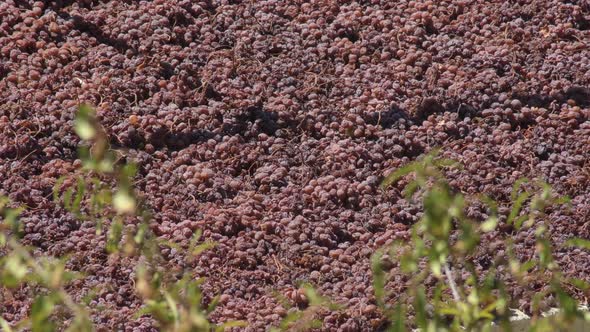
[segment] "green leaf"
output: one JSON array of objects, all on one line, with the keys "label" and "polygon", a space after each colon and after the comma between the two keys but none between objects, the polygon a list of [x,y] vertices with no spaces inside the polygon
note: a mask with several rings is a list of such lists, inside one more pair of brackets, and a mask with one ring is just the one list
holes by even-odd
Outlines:
[{"label": "green leaf", "polygon": [[2,331],[7,332],[13,332],[13,330],[8,323],[8,322],[1,317],[0,318],[0,327]]},{"label": "green leaf", "polygon": [[290,300],[284,295],[279,292],[275,290],[273,290],[272,293],[274,299],[283,307],[288,309],[291,308]]},{"label": "green leaf", "polygon": [[86,306],[90,305],[91,301],[95,299],[99,294],[99,287],[95,286],[95,287],[88,290],[88,293],[83,296],[81,300],[82,304]]},{"label": "green leaf", "polygon": [[407,273],[407,274],[412,273],[418,270],[418,265],[414,257],[408,253],[407,253],[403,255],[402,254],[400,261],[400,266],[402,270],[402,272]]},{"label": "green leaf", "polygon": [[523,205],[525,202],[530,196],[531,195],[526,192],[522,192],[524,193],[519,194],[516,199],[513,200],[513,206],[509,215],[507,219],[507,224],[512,224],[515,217],[516,218],[517,217],[521,210]]},{"label": "green leaf", "polygon": [[319,306],[325,304],[327,301],[317,293],[317,291],[309,284],[306,283],[300,286],[304,289],[304,291],[306,296],[308,300],[310,305],[315,306]]},{"label": "green leaf", "polygon": [[498,203],[494,200],[488,196],[484,194],[477,195],[477,197],[479,200],[490,208],[492,216],[497,216],[498,210]]},{"label": "green leaf", "polygon": [[71,325],[64,331],[66,332],[93,332],[94,330],[93,325],[90,319],[86,313],[82,313],[75,316],[73,321]]},{"label": "green leaf", "polygon": [[181,324],[185,322],[188,320],[195,331],[211,331],[212,329],[209,322],[203,313],[199,311],[193,311],[195,312],[191,312],[189,316],[185,318],[186,317],[181,317],[179,321]]},{"label": "green leaf", "polygon": [[144,241],[149,227],[147,223],[145,222],[143,222],[139,225],[138,230],[134,237],[134,242],[139,245],[140,243],[141,245]]},{"label": "green leaf", "polygon": [[429,262],[430,268],[435,276],[437,277],[441,277],[442,275],[442,266],[441,262],[437,259],[433,259]]},{"label": "green leaf", "polygon": [[560,196],[556,198],[555,198],[553,202],[554,204],[559,205],[570,204],[571,202],[571,198],[568,196]]},{"label": "green leaf", "polygon": [[311,329],[319,329],[323,326],[323,322],[322,321],[317,319],[313,319],[310,323],[308,328]]},{"label": "green leaf", "polygon": [[215,331],[218,332],[222,332],[226,330],[226,329],[230,329],[236,327],[247,327],[248,325],[248,323],[244,321],[229,321],[218,325],[218,326],[215,327]]},{"label": "green leaf", "polygon": [[109,150],[105,155],[104,158],[97,162],[94,167],[98,172],[105,173],[109,173],[113,172],[114,168],[114,157],[113,159],[112,154]]},{"label": "green leaf", "polygon": [[[482,313],[485,313],[486,315],[492,315],[491,318],[493,319],[492,311],[493,312],[497,308],[503,306],[503,300],[497,300],[495,301],[483,308]],[[490,316],[486,316],[488,317]]]},{"label": "green leaf", "polygon": [[415,171],[417,166],[416,162],[414,162],[409,164],[398,169],[387,176],[385,178],[382,182],[380,186],[384,189],[388,187],[396,182],[401,178]]},{"label": "green leaf", "polygon": [[76,195],[72,202],[71,207],[72,205],[72,210],[76,212],[77,213],[79,213],[80,209],[80,205],[84,196],[85,191],[86,189],[86,185],[81,177],[79,177],[77,183],[77,190]]},{"label": "green leaf", "polygon": [[566,241],[564,245],[567,246],[571,247],[575,247],[583,249],[590,250],[590,240],[585,239],[581,238],[571,238]]},{"label": "green leaf", "polygon": [[208,314],[215,310],[215,309],[218,305],[220,301],[220,295],[216,295],[211,301],[207,307],[206,311]]},{"label": "green leaf", "polygon": [[217,243],[212,241],[207,241],[203,243],[195,246],[194,246],[190,253],[195,256],[196,256],[200,254],[204,251],[212,249],[217,245]]},{"label": "green leaf", "polygon": [[137,165],[134,163],[127,163],[129,164],[125,164],[122,169],[122,176],[128,179],[132,179],[136,175],[137,171]]},{"label": "green leaf", "polygon": [[19,216],[24,210],[24,208],[21,207],[17,208],[12,208],[4,209],[4,211],[0,211],[0,215],[3,215],[4,221],[5,223],[12,232],[13,235],[19,237],[22,235],[22,225],[19,221]]},{"label": "green leaf", "polygon": [[22,258],[16,254],[14,254],[9,256],[5,262],[5,269],[13,276],[18,280],[24,279],[22,278],[28,273],[28,269],[24,262]]},{"label": "green leaf", "polygon": [[420,185],[419,181],[413,181],[409,183],[408,184],[404,189],[404,196],[406,200],[411,201],[415,193],[420,189]]},{"label": "green leaf", "polygon": [[136,209],[136,201],[132,194],[127,190],[121,188],[113,195],[113,205],[116,211],[121,214],[133,214]]},{"label": "green leaf", "polygon": [[485,221],[485,222],[481,224],[481,230],[484,232],[490,232],[496,229],[498,222],[498,218],[494,216],[490,217]]},{"label": "green leaf", "polygon": [[570,278],[565,281],[568,283],[583,291],[586,291],[590,289],[590,283],[587,282],[581,279],[575,278]]},{"label": "green leaf", "polygon": [[75,123],[74,127],[77,135],[81,138],[85,140],[89,140],[95,137],[96,133],[96,129],[90,124],[90,122],[79,119]]},{"label": "green leaf", "polygon": [[73,194],[73,190],[70,188],[68,188],[64,194],[63,199],[64,206],[67,211],[72,211],[71,200],[71,198]]},{"label": "green leaf", "polygon": [[66,178],[66,176],[62,176],[58,178],[54,186],[53,191],[53,199],[55,203],[59,202],[61,185],[62,185]]},{"label": "green leaf", "polygon": [[93,122],[95,114],[95,110],[87,105],[83,104],[79,106],[79,108],[76,117],[74,121],[74,129],[76,133],[81,139],[86,140],[90,140],[94,138],[97,134],[97,130]]},{"label": "green leaf", "polygon": [[159,238],[155,240],[157,241],[159,245],[166,246],[172,249],[176,249],[177,251],[181,251],[182,249],[183,248],[179,245],[169,240],[163,239],[159,239]]},{"label": "green leaf", "polygon": [[62,286],[62,284],[66,278],[71,278],[73,274],[69,273],[66,276],[65,265],[65,261],[59,260],[55,260],[51,260],[46,262],[45,269],[48,273],[46,283],[50,289],[57,289]]},{"label": "green leaf", "polygon": [[118,251],[120,241],[122,237],[123,223],[120,218],[116,218],[112,224],[109,230],[107,241],[107,247],[106,245],[107,252],[112,253]]},{"label": "green leaf", "polygon": [[0,196],[0,211],[6,207],[6,206],[10,201],[10,199],[8,197]]},{"label": "green leaf", "polygon": [[547,268],[551,268],[553,264],[553,258],[552,254],[551,245],[549,241],[547,239],[543,238],[544,239],[537,239],[537,245],[536,245],[540,262],[542,267]]},{"label": "green leaf", "polygon": [[537,263],[534,261],[529,260],[521,264],[520,265],[519,272],[521,273],[525,273],[532,269],[536,266]]},{"label": "green leaf", "polygon": [[450,159],[441,158],[433,161],[433,164],[437,167],[442,168],[446,167],[447,168],[453,168],[462,169],[463,167],[460,163],[454,160]]},{"label": "green leaf", "polygon": [[383,251],[378,251],[372,255],[371,260],[371,266],[373,281],[373,286],[376,300],[378,305],[382,308],[384,307],[385,287],[385,273],[381,266],[381,262],[383,255]]},{"label": "green leaf", "polygon": [[562,309],[566,315],[572,315],[576,313],[577,313],[578,309],[577,301],[563,290],[560,286],[556,285],[553,285],[556,294],[559,302],[560,304],[560,309]]},{"label": "green leaf", "polygon": [[168,323],[174,322],[174,318],[171,314],[166,302],[157,301],[153,300],[145,300],[145,306],[137,312],[137,317],[147,314],[152,315],[154,319],[161,323],[166,324],[170,324]]},{"label": "green leaf", "polygon": [[164,290],[163,294],[167,304],[171,316],[174,322],[178,322],[180,318],[176,302],[169,292],[165,291]]},{"label": "green leaf", "polygon": [[480,300],[479,294],[478,293],[477,288],[475,288],[471,290],[467,297],[467,302],[472,305],[475,306],[479,306]]},{"label": "green leaf", "polygon": [[428,324],[428,317],[426,311],[426,304],[427,304],[425,291],[423,286],[421,286],[416,289],[414,303],[414,307],[416,311],[415,315],[416,317],[416,324],[419,328],[423,329],[427,328]]},{"label": "green leaf", "polygon": [[527,178],[521,178],[514,182],[511,194],[511,200],[513,201],[515,200],[522,185],[530,182],[531,181]]},{"label": "green leaf", "polygon": [[457,308],[448,306],[446,306],[438,309],[437,312],[442,315],[456,316],[456,317],[461,315],[461,312]]},{"label": "green leaf", "polygon": [[80,160],[82,160],[84,169],[94,169],[93,164],[94,166],[94,161],[91,156],[90,149],[88,146],[78,146],[77,151],[78,156]]},{"label": "green leaf", "polygon": [[391,320],[391,325],[388,330],[388,331],[393,332],[403,332],[407,331],[405,323],[405,316],[406,318],[405,312],[401,304],[402,303],[398,303],[393,313]]},{"label": "green leaf", "polygon": [[51,298],[46,296],[42,296],[37,298],[34,302],[31,307],[31,328],[32,332],[47,332],[54,331],[54,325],[48,320],[50,316],[53,311],[55,305]]},{"label": "green leaf", "polygon": [[532,221],[534,221],[534,217],[531,216],[533,215],[525,215],[527,214],[520,216],[513,221],[514,227],[514,228],[519,229],[521,229],[522,226],[525,221],[529,220],[526,225],[528,227],[532,226],[531,220]]},{"label": "green leaf", "polygon": [[299,311],[295,311],[290,313],[289,313],[285,316],[281,322],[277,331],[285,331],[290,327],[292,323],[296,322],[302,318],[303,314],[303,312]]}]

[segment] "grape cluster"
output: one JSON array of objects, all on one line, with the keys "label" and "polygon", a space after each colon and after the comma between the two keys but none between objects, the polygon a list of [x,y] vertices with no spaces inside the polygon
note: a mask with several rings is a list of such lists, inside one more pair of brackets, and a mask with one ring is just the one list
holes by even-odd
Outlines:
[{"label": "grape cluster", "polygon": [[[71,254],[70,266],[88,275],[72,285],[70,290],[80,298],[96,287],[102,289],[91,305],[97,324],[107,330],[154,330],[151,319],[133,317],[140,303],[132,288],[134,260],[113,261],[104,251],[105,241],[87,222],[81,223],[51,201],[52,187],[58,177],[76,172],[80,165],[75,153],[80,142],[71,128],[76,107],[81,101],[95,105],[114,149],[126,160],[138,163],[137,190],[155,214],[150,228],[161,238],[187,247],[197,229],[218,245],[189,264],[175,248],[162,249],[172,269],[183,268],[208,279],[203,287],[207,297],[222,293],[215,320],[247,319],[250,331],[260,330],[285,318],[289,311],[273,298],[272,289],[282,293],[299,309],[308,303],[298,284],[309,281],[324,295],[347,306],[342,312],[322,313],[326,330],[356,331],[376,330],[383,322],[373,297],[368,257],[379,247],[410,236],[409,229],[423,214],[416,203],[403,199],[405,180],[386,190],[378,188],[382,177],[435,147],[442,147],[442,157],[458,160],[465,168],[448,171],[452,186],[468,194],[485,193],[507,206],[513,182],[522,177],[541,178],[572,198],[571,209],[559,208],[548,214],[555,244],[561,244],[569,235],[590,236],[587,223],[590,206],[590,89],[590,10],[586,4],[553,0],[508,2],[448,0],[440,1],[366,1],[343,4],[314,0],[300,5],[276,0],[251,2],[170,0],[140,1],[5,0],[0,7],[0,193],[29,208],[24,215],[24,241],[51,255]],[[587,252],[563,248],[555,256],[568,275],[587,278]],[[21,289],[2,301],[3,318],[13,323],[26,316],[29,289]],[[517,253],[528,258],[534,253],[534,233],[515,234]],[[399,294],[406,286],[393,257],[387,258],[392,294]],[[491,249],[475,258],[483,271],[503,248]],[[472,206],[468,212],[473,219],[484,219],[489,213],[484,206]],[[509,212],[501,207],[502,221],[497,232],[513,232],[504,222]]]}]

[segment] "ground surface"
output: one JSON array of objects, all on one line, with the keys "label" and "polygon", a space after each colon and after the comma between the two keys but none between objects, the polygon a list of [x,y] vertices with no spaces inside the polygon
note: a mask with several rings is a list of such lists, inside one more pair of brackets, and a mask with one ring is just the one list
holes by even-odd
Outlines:
[{"label": "ground surface", "polygon": [[[198,227],[220,244],[189,268],[207,279],[206,292],[225,294],[215,320],[246,319],[250,330],[263,330],[286,312],[273,297],[273,290],[290,295],[300,281],[310,281],[323,294],[347,306],[345,311],[324,316],[325,330],[372,331],[383,323],[373,304],[368,258],[377,247],[407,236],[409,227],[420,217],[419,208],[402,199],[402,184],[382,192],[377,186],[383,175],[439,145],[445,156],[463,162],[465,169],[450,174],[453,185],[467,193],[485,193],[506,204],[512,184],[520,177],[542,178],[572,199],[571,209],[559,208],[548,213],[556,246],[569,236],[590,237],[590,9],[587,1],[318,1],[302,4],[290,1],[91,1],[47,1],[5,0],[0,3],[0,194],[29,207],[24,215],[26,243],[38,247],[38,252],[54,255],[72,254],[70,266],[89,275],[68,290],[80,297],[97,285],[102,289],[93,303],[97,325],[107,331],[119,329],[143,331],[153,329],[150,319],[133,317],[139,303],[132,290],[133,261],[110,261],[104,250],[104,242],[89,224],[81,224],[51,201],[51,191],[57,177],[75,169],[77,139],[72,129],[72,119],[78,102],[95,104],[114,146],[131,155],[141,165],[138,188],[155,211],[154,229],[159,236],[184,244]],[[556,257],[567,273],[589,280],[589,254],[579,250],[559,249]],[[0,310],[7,321],[16,321],[27,315],[31,289],[23,288],[2,299]],[[533,255],[532,233],[513,234],[521,257]],[[497,251],[492,247],[475,259],[483,270]],[[402,290],[405,284],[393,266],[390,289]],[[165,252],[172,266],[180,264],[173,250]],[[484,218],[485,210],[471,209],[473,218]],[[533,282],[529,290],[538,291],[545,285]],[[527,300],[515,304],[526,312]],[[492,242],[497,231],[484,240]]]}]

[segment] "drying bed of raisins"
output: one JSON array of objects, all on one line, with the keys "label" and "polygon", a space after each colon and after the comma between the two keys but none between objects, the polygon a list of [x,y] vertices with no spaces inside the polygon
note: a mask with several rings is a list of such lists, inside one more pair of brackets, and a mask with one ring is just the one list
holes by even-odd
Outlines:
[{"label": "drying bed of raisins", "polygon": [[[324,295],[347,307],[339,312],[321,312],[325,330],[376,331],[384,322],[374,302],[368,257],[379,247],[409,236],[409,228],[421,216],[420,206],[403,199],[403,182],[385,191],[377,187],[384,175],[438,146],[443,156],[462,162],[464,169],[448,172],[452,185],[468,194],[486,193],[501,203],[500,213],[507,216],[512,184],[521,177],[546,179],[559,193],[571,197],[571,206],[552,209],[548,214],[557,261],[568,275],[590,280],[589,254],[581,250],[559,247],[568,236],[590,237],[590,6],[587,1],[530,0],[526,1],[449,0],[433,1],[295,1],[85,0],[5,0],[0,2],[0,193],[27,207],[23,217],[25,243],[35,247],[36,254],[70,255],[69,267],[87,274],[67,288],[78,300],[95,288],[100,290],[90,304],[96,324],[103,330],[147,331],[155,328],[150,318],[134,316],[141,303],[133,292],[134,262],[131,258],[115,260],[106,255],[104,236],[97,236],[93,224],[79,222],[52,201],[51,192],[56,179],[79,168],[76,149],[79,143],[71,124],[79,102],[94,104],[114,146],[141,166],[136,187],[155,212],[152,228],[158,236],[186,246],[197,228],[218,245],[187,267],[175,249],[163,249],[171,269],[188,269],[207,280],[203,288],[208,297],[221,293],[221,303],[212,316],[215,321],[237,319],[249,321],[248,332],[279,323],[288,310],[275,298],[275,291],[289,298],[294,306],[305,306],[298,284],[307,280]],[[489,247],[473,259],[482,271],[504,250],[495,238],[512,231],[518,256],[529,259],[534,253],[534,233],[515,232],[502,221],[498,230],[483,236]],[[14,323],[27,315],[34,288],[22,287],[1,300],[2,318]],[[532,279],[529,289],[512,288],[519,309],[528,311],[527,292],[541,291],[547,285]],[[387,285],[394,295],[404,290],[405,282],[391,256],[391,282]],[[486,208],[474,206],[467,212],[475,219],[486,218]]]}]

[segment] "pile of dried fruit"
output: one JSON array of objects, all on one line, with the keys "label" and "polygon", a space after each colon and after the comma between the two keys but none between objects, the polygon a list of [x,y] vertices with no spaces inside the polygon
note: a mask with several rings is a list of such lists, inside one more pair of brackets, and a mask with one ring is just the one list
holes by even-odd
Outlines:
[{"label": "pile of dried fruit", "polygon": [[[373,301],[368,257],[380,246],[409,236],[408,228],[420,217],[420,208],[402,198],[403,183],[384,192],[378,186],[383,175],[439,145],[444,156],[464,163],[465,169],[449,173],[453,185],[469,194],[484,193],[507,203],[513,182],[520,177],[543,178],[572,199],[570,208],[555,209],[549,213],[556,246],[569,236],[590,237],[590,6],[585,1],[386,1],[341,2],[316,0],[301,4],[277,0],[244,2],[175,0],[136,1],[96,0],[4,0],[0,5],[0,194],[28,207],[24,215],[25,242],[50,255],[72,255],[68,266],[88,274],[68,289],[80,298],[99,285],[101,291],[91,304],[98,324],[106,330],[148,330],[153,322],[147,318],[133,318],[140,303],[133,291],[134,261],[109,261],[103,236],[96,236],[93,225],[79,222],[51,201],[51,191],[57,177],[75,171],[78,140],[71,127],[76,107],[81,101],[95,105],[116,149],[141,166],[136,185],[155,212],[154,230],[158,236],[186,246],[195,229],[204,229],[204,236],[219,243],[215,249],[203,253],[193,268],[195,275],[207,277],[205,291],[210,295],[223,294],[214,319],[246,319],[252,331],[277,323],[287,312],[272,295],[276,289],[298,305],[305,305],[297,282],[310,281],[322,294],[348,307],[340,312],[324,314],[327,330],[366,331],[383,323]],[[578,249],[561,249],[555,255],[566,273],[589,280],[588,253]],[[28,313],[32,289],[24,287],[0,303],[3,319],[16,322]],[[524,232],[514,235],[519,256],[530,257],[534,252],[532,235]],[[491,232],[489,250],[477,257],[481,270],[497,253]],[[165,252],[172,268],[184,268],[174,249]],[[470,216],[483,219],[486,210],[472,208]],[[404,280],[396,277],[389,286],[404,289]],[[544,288],[541,281],[530,290]],[[519,303],[525,312],[529,303]]]}]

